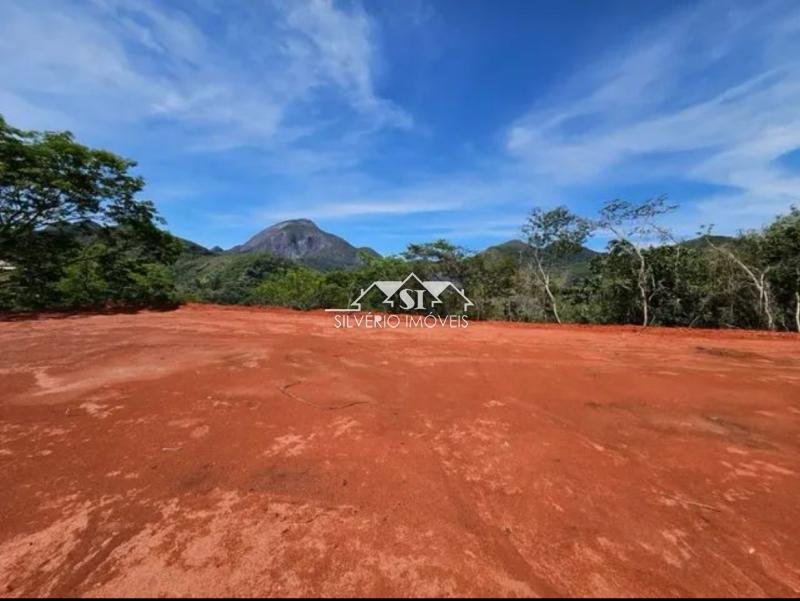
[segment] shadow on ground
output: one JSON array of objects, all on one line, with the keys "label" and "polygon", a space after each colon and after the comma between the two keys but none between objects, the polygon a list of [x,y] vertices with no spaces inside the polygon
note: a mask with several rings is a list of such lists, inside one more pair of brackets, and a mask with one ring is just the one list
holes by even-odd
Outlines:
[{"label": "shadow on ground", "polygon": [[16,312],[0,311],[0,322],[17,322],[47,320],[54,319],[58,320],[79,318],[96,315],[107,315],[136,314],[142,312],[171,312],[181,307],[178,303],[174,305],[154,306],[97,307],[93,308],[60,310],[22,311]]}]

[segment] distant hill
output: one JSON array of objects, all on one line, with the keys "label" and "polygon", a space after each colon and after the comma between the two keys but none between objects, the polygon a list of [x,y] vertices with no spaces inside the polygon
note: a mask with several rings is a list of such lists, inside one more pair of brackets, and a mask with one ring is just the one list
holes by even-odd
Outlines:
[{"label": "distant hill", "polygon": [[184,253],[192,255],[208,255],[215,254],[215,250],[210,250],[203,246],[188,239],[182,238],[175,236],[178,241],[182,243],[184,249]]},{"label": "distant hill", "polygon": [[[589,275],[589,265],[592,258],[601,254],[583,246],[579,251],[560,259],[556,265],[556,275],[565,277],[569,282]],[[530,256],[530,247],[522,240],[514,239],[485,249],[482,253],[490,257],[509,257],[521,262]]]},{"label": "distant hill", "polygon": [[737,239],[733,237],[720,235],[712,235],[707,237],[703,236],[697,238],[686,240],[679,243],[682,245],[689,248],[701,249],[708,248],[708,240],[717,246],[736,245]]},{"label": "distant hill", "polygon": [[277,257],[270,253],[253,252],[249,253],[214,253],[209,251],[205,253],[185,252],[177,261],[174,267],[174,272],[177,290],[182,297],[197,300],[233,304],[249,302],[256,287],[269,275],[289,268],[293,265],[292,261]]},{"label": "distant hill", "polygon": [[258,252],[268,252],[278,257],[293,260],[306,266],[325,271],[334,269],[355,267],[362,263],[358,253],[364,252],[377,257],[380,254],[369,248],[357,248],[340,237],[321,230],[313,221],[306,219],[296,219],[277,223],[256,234],[243,244],[233,248],[228,252],[236,254]]},{"label": "distant hill", "polygon": [[490,255],[507,256],[517,258],[526,256],[529,251],[529,247],[523,240],[514,239],[503,243],[486,248],[483,253]]},{"label": "distant hill", "polygon": [[[360,264],[359,254],[363,252],[376,257],[380,255],[370,248],[357,248],[340,237],[321,230],[313,221],[306,219],[295,219],[274,224],[255,235],[243,244],[224,252],[219,246],[209,250],[201,245],[186,239],[178,238],[184,245],[184,255],[177,268],[179,279],[185,285],[197,275],[212,276],[211,281],[220,276],[222,280],[237,279],[229,276],[241,270],[259,272],[262,264],[272,264],[265,259],[267,255],[283,261],[285,265],[295,263],[323,271],[354,268]],[[590,275],[590,263],[593,258],[605,254],[583,247],[578,252],[560,259],[555,268],[555,276],[571,283]],[[513,239],[503,243],[488,247],[479,254],[491,258],[512,260],[520,264],[529,257],[530,249],[523,240]],[[680,242],[682,246],[703,251],[708,246],[704,236]],[[723,246],[736,244],[736,238],[716,235],[710,238],[714,244]],[[253,271],[250,261],[233,259],[250,255],[259,268]],[[88,224],[89,233],[97,224]]]},{"label": "distant hill", "polygon": [[[580,278],[587,277],[590,273],[589,269],[591,260],[595,257],[605,254],[582,246],[580,251],[572,255],[563,258],[556,266],[556,275],[566,276],[568,281],[573,281]],[[514,239],[503,243],[489,247],[484,250],[482,254],[495,257],[509,257],[521,262],[529,256],[530,250],[524,240]],[[700,237],[678,242],[684,247],[703,251],[708,249],[708,239],[717,246],[733,246],[737,245],[737,239],[733,237],[720,235],[714,235],[709,237]]]},{"label": "distant hill", "polygon": [[[49,232],[57,232],[76,237],[83,244],[87,244],[92,242],[97,239],[98,234],[104,230],[104,226],[92,220],[86,219],[86,220],[49,226],[43,230]],[[182,244],[184,254],[193,255],[206,255],[213,254],[214,252],[193,241],[170,234],[176,240]]]}]

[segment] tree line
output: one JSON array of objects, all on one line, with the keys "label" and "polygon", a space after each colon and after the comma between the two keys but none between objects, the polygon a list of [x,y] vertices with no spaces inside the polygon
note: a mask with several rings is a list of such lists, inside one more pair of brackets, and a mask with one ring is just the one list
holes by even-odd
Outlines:
[{"label": "tree line", "polygon": [[[595,220],[578,217],[564,207],[533,210],[523,228],[525,242],[512,252],[493,250],[475,253],[444,240],[408,246],[405,252],[393,257],[362,257],[362,265],[354,269],[321,272],[283,259],[257,254],[187,260],[199,270],[181,269],[180,295],[196,300],[232,303],[278,305],[302,309],[345,307],[375,280],[401,280],[412,271],[423,279],[447,279],[464,288],[475,306],[469,310],[472,318],[483,319],[727,328],[743,328],[800,331],[800,211],[794,207],[761,230],[744,232],[734,237],[715,236],[709,227],[690,241],[677,241],[659,219],[674,209],[663,196],[637,203],[614,199],[604,204]],[[583,243],[598,229],[611,235],[605,251],[588,257]],[[461,309],[456,298],[437,307],[439,313],[458,313]],[[377,298],[366,310],[387,310]]]},{"label": "tree line", "polygon": [[[535,268],[529,268],[531,288],[539,291],[541,318],[549,311],[555,321],[560,321],[558,310],[561,303],[570,320],[594,323],[637,323],[643,326],[730,327],[800,331],[800,212],[795,206],[762,229],[743,232],[734,237],[713,236],[712,226],[704,226],[695,238],[688,241],[676,239],[662,219],[678,207],[669,203],[664,195],[638,203],[616,199],[606,202],[593,221],[576,216],[563,207],[545,211],[534,208],[524,228]],[[574,251],[591,233],[600,230],[609,236],[606,252],[593,258],[586,277],[574,282],[556,278],[555,293],[552,289],[553,270],[550,262]]]},{"label": "tree line", "polygon": [[[0,116],[0,310],[63,309],[95,307],[173,305],[186,300],[240,304],[270,304],[305,309],[345,307],[374,280],[402,279],[412,271],[424,279],[448,279],[463,287],[474,304],[469,316],[482,319],[727,328],[731,327],[800,331],[800,212],[795,206],[760,230],[743,232],[733,237],[717,236],[706,226],[692,240],[677,240],[664,221],[676,207],[664,195],[638,202],[616,199],[606,202],[595,217],[578,216],[565,207],[534,208],[521,226],[524,241],[511,249],[496,248],[476,253],[443,240],[409,245],[403,253],[389,257],[363,256],[355,269],[321,272],[266,253],[205,255],[193,251],[165,230],[153,203],[138,198],[145,180],[130,173],[136,163],[109,152],[80,145],[70,133],[25,131],[11,127]],[[609,239],[604,252],[589,252],[584,245],[596,233]],[[436,308],[439,313],[456,314],[463,309],[455,298]],[[377,299],[366,310],[386,310]]]}]

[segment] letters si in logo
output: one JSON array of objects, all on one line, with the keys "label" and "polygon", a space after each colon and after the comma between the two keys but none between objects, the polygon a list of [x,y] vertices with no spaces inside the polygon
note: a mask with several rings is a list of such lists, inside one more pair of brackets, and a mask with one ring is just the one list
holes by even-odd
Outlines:
[{"label": "letters si in logo", "polygon": [[441,296],[446,290],[451,290],[459,296],[465,312],[474,304],[466,296],[463,289],[459,289],[451,281],[422,281],[413,273],[412,273],[403,280],[399,281],[376,281],[366,288],[362,289],[358,297],[345,309],[329,309],[329,311],[361,311],[364,298],[377,289],[383,297],[382,303],[393,308],[409,311],[418,311],[429,310],[442,303]]}]

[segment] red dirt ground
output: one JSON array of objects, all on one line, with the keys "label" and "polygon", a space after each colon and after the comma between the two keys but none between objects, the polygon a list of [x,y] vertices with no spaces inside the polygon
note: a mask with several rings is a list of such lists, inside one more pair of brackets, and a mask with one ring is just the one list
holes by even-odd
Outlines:
[{"label": "red dirt ground", "polygon": [[0,596],[217,595],[700,595],[800,595],[800,337],[789,335],[621,328],[553,327],[482,323],[455,330],[335,330],[331,315],[190,305],[174,312],[42,318],[0,323]]}]

